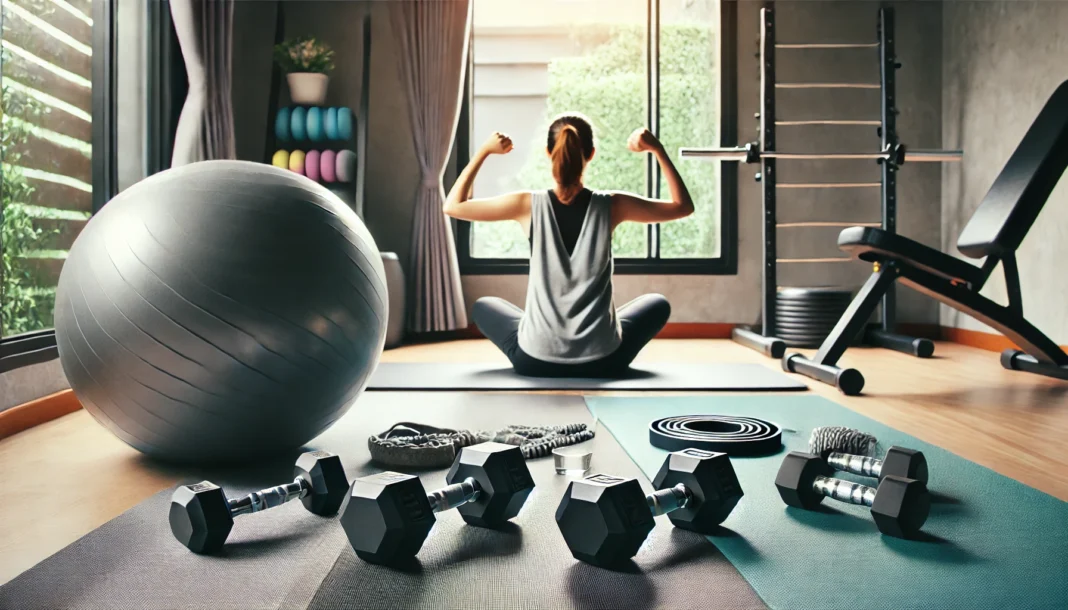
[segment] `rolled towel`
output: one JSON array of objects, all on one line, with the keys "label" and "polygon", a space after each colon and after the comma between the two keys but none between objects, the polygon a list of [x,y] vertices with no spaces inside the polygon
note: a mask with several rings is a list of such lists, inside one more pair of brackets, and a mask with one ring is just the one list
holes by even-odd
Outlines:
[{"label": "rolled towel", "polygon": [[329,140],[335,140],[339,139],[337,125],[338,109],[335,107],[325,108],[323,115],[323,119],[325,136]]},{"label": "rolled towel", "polygon": [[321,141],[323,137],[322,110],[317,107],[312,107],[307,110],[307,136],[312,141]]},{"label": "rolled towel", "polygon": [[307,115],[306,109],[302,107],[297,107],[292,110],[291,115],[290,127],[291,131],[291,137],[295,140],[300,141],[306,139]]},{"label": "rolled towel", "polygon": [[336,181],[336,155],[334,151],[328,150],[322,152],[320,158],[320,176],[321,180],[328,183],[332,183]]},{"label": "rolled towel", "polygon": [[337,153],[336,162],[336,176],[338,182],[347,183],[351,182],[355,179],[356,163],[357,159],[355,153],[350,150],[342,150]]},{"label": "rolled towel", "polygon": [[306,153],[304,167],[305,165],[305,175],[312,180],[319,181],[321,174],[321,152],[313,150]]},{"label": "rolled towel", "polygon": [[345,106],[337,109],[337,124],[338,140],[348,140],[352,137],[353,125],[353,118],[351,110]]},{"label": "rolled towel", "polygon": [[289,168],[290,170],[303,175],[305,171],[305,152],[298,150],[290,152],[289,161]]},{"label": "rolled towel", "polygon": [[272,165],[284,169],[288,169],[290,155],[288,151],[284,150],[277,150],[272,157]]},{"label": "rolled towel", "polygon": [[276,117],[275,128],[275,135],[278,140],[282,142],[287,142],[290,138],[290,116],[291,110],[287,107],[279,110]]}]

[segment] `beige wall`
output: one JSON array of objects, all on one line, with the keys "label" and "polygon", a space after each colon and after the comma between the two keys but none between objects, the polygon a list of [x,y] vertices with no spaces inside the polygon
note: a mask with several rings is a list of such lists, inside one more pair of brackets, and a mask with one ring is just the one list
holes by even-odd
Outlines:
[{"label": "beige wall", "polygon": [[[965,161],[958,166],[947,166],[943,175],[943,250],[959,255],[955,240],[1052,91],[1068,78],[1068,2],[1021,2],[957,1],[944,4],[943,133],[947,144],[965,149]],[[1068,256],[1068,181],[1062,179],[1017,254],[1025,314],[1031,322],[1061,344],[1068,343],[1068,317],[1065,313],[1064,259]],[[940,317],[942,325],[989,331],[988,327],[944,305]],[[1004,304],[1005,289],[1000,268],[982,293]]]}]

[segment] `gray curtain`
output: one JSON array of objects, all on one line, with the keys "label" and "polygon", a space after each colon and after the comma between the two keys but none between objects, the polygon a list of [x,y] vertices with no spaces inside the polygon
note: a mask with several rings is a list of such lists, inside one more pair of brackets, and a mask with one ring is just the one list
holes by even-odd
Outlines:
[{"label": "gray curtain", "polygon": [[231,85],[234,0],[171,0],[170,5],[173,22],[179,41],[188,77],[189,89],[177,126],[171,165],[178,166],[203,160],[236,158]]},{"label": "gray curtain", "polygon": [[398,51],[399,73],[406,92],[414,146],[422,177],[415,201],[411,253],[408,329],[414,332],[453,330],[467,327],[467,320],[451,225],[442,212],[444,196],[442,176],[454,140],[467,60],[470,19],[470,0],[403,0],[389,2],[391,24]]}]

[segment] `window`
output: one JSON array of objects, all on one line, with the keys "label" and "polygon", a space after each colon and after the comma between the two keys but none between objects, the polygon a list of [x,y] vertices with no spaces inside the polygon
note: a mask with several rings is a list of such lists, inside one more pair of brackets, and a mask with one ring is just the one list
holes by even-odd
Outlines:
[{"label": "window", "polygon": [[[551,117],[565,111],[579,111],[594,122],[597,151],[584,180],[593,188],[659,196],[668,189],[652,157],[626,151],[625,140],[636,127],[647,126],[659,136],[685,179],[698,211],[685,220],[651,226],[628,223],[616,229],[612,244],[618,270],[622,272],[734,273],[731,237],[719,165],[678,161],[677,150],[682,146],[718,146],[724,117],[721,111],[721,47],[728,48],[721,37],[721,0],[473,0],[474,19],[469,94],[463,111],[474,147],[489,133],[500,130],[512,136],[516,149],[509,155],[489,159],[474,184],[475,197],[516,190],[551,188],[551,172],[546,149],[546,129]],[[525,272],[530,244],[517,223],[461,223],[456,234],[463,273]]]},{"label": "window", "polygon": [[0,22],[2,36],[0,154],[2,181],[0,249],[3,263],[0,273],[0,370],[12,367],[28,350],[50,358],[54,353],[53,313],[58,276],[70,246],[103,198],[109,194],[111,183],[101,179],[105,154],[96,159],[94,144],[100,144],[107,98],[98,80],[111,74],[105,62],[113,55],[102,51],[110,41],[112,3],[106,0],[3,0]]}]

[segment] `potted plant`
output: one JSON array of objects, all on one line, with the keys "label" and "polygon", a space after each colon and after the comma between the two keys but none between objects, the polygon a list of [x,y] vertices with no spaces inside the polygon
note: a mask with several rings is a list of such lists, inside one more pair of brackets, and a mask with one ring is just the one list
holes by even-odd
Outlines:
[{"label": "potted plant", "polygon": [[334,68],[334,51],[327,45],[310,36],[302,36],[284,41],[274,47],[275,60],[286,73],[292,101],[297,104],[322,105],[325,101],[329,77],[328,75]]}]

